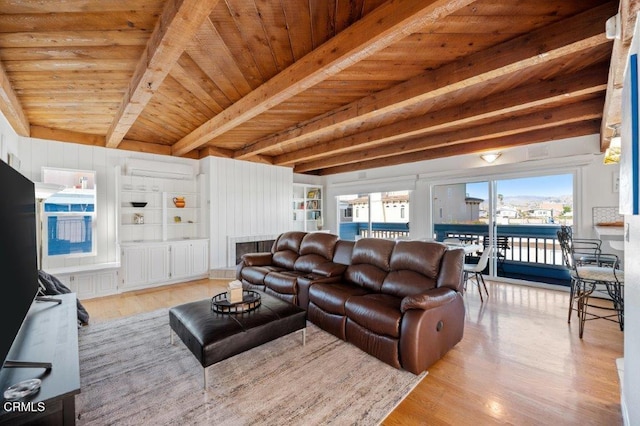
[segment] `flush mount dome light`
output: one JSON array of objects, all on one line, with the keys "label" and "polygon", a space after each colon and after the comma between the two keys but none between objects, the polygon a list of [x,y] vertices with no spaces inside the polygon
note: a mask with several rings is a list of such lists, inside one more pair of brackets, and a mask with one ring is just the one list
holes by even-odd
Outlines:
[{"label": "flush mount dome light", "polygon": [[501,153],[484,153],[486,154],[481,154],[480,157],[481,158],[486,162],[490,164],[497,160],[501,155]]}]

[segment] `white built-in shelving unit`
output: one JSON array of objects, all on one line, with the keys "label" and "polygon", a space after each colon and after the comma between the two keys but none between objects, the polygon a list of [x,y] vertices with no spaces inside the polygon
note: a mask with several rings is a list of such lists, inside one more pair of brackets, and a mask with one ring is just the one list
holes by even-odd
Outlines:
[{"label": "white built-in shelving unit", "polygon": [[318,185],[298,184],[293,184],[293,198],[292,202],[293,218],[293,230],[311,232],[321,230],[323,226],[323,187]]}]

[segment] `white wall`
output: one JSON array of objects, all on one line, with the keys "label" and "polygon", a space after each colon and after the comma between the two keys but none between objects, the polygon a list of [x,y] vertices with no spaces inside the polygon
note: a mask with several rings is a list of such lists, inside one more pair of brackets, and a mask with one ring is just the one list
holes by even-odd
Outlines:
[{"label": "white wall", "polygon": [[198,165],[197,160],[178,158],[170,158],[163,156],[68,143],[64,143],[24,137],[18,137],[17,154],[20,161],[20,171],[32,181],[42,181],[41,171],[42,167],[49,167],[92,170],[96,170],[97,204],[97,256],[71,257],[67,258],[55,257],[43,259],[43,269],[54,271],[59,268],[72,268],[78,266],[100,265],[118,262],[119,258],[118,248],[116,242],[117,207],[116,202],[116,166],[122,166],[127,158],[143,158],[149,160],[189,164],[197,171]]},{"label": "white wall", "polygon": [[211,242],[210,269],[224,268],[235,263],[235,258],[229,263],[227,256],[227,243],[229,237],[237,237],[277,235],[292,228],[292,219],[293,175],[292,169],[242,161],[213,157],[202,160],[202,169],[208,177],[210,200],[209,216]]},{"label": "white wall", "polygon": [[622,397],[623,403],[623,410],[626,410],[628,425],[636,425],[640,424],[640,375],[640,263],[637,258],[640,253],[640,216],[625,216],[625,222],[629,232],[629,239],[625,244],[625,280],[624,297],[625,323],[623,393]]}]

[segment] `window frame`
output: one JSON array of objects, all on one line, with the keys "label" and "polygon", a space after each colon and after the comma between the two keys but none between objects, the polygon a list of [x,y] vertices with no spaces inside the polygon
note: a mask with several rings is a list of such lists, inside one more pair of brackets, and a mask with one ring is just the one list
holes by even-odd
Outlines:
[{"label": "window frame", "polygon": [[[81,193],[81,191],[89,191],[86,193],[92,195],[91,202],[86,204],[93,204],[93,211],[46,211],[47,202],[51,197],[42,201],[41,218],[43,227],[42,250],[43,260],[48,259],[66,259],[97,256],[98,205],[97,194],[97,172],[93,170],[46,167],[42,167],[42,179],[44,183],[50,183],[64,185],[66,188],[53,196],[62,193]],[[49,254],[50,218],[76,218],[80,219],[85,223],[86,217],[90,217],[90,237],[91,247],[90,251]],[[87,178],[89,189],[82,189],[81,177]]]}]

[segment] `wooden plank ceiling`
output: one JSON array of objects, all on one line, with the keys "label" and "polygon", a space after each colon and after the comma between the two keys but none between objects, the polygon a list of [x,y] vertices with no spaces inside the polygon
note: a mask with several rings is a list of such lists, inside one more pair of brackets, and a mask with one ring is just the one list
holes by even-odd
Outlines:
[{"label": "wooden plank ceiling", "polygon": [[19,135],[194,158],[212,155],[293,167],[296,172],[325,175],[598,133],[611,121],[605,103],[613,43],[605,37],[605,21],[619,11],[619,1],[585,0],[281,0],[0,0],[0,109]]}]

